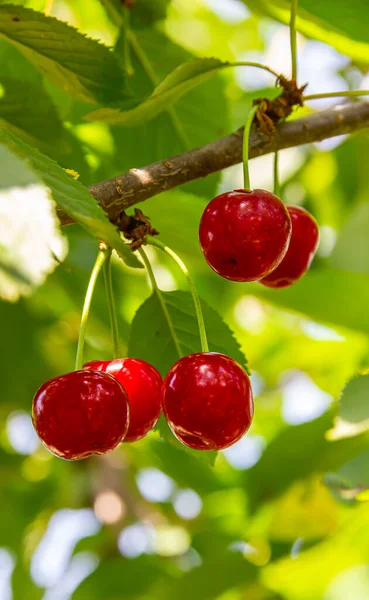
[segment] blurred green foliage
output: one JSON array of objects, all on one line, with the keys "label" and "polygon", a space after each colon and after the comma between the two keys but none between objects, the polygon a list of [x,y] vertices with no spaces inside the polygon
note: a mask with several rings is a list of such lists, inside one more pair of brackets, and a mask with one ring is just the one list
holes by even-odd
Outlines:
[{"label": "blurred green foliage", "polygon": [[[0,302],[2,392],[0,407],[0,600],[60,600],[177,599],[212,600],[367,600],[369,593],[368,561],[369,499],[368,369],[369,357],[369,187],[367,170],[368,134],[281,152],[282,197],[286,202],[302,204],[316,216],[321,228],[321,246],[308,275],[296,285],[284,290],[271,290],[256,284],[235,284],[221,279],[207,267],[198,246],[197,231],[202,209],[217,191],[242,186],[241,169],[237,167],[147,200],[142,207],[169,246],[186,262],[203,300],[211,349],[225,351],[251,370],[255,395],[255,419],[250,431],[238,445],[216,455],[189,451],[176,442],[163,421],[149,437],[102,457],[71,464],[53,457],[37,442],[30,420],[31,397],[45,380],[73,369],[83,299],[97,249],[95,235],[110,228],[79,183],[86,186],[211,141],[241,126],[253,98],[274,93],[271,76],[244,69],[222,71],[189,92],[152,119],[131,128],[84,120],[89,112],[114,106],[124,110],[140,104],[180,63],[202,57],[224,60],[263,60],[289,74],[288,21],[290,3],[284,0],[160,0],[138,0],[131,13],[130,50],[134,76],[126,80],[124,55],[127,39],[119,0],[17,0],[13,5],[0,0],[0,140],[14,140],[0,147],[0,288],[3,296],[23,297],[16,303]],[[326,86],[365,87],[369,58],[367,7],[361,2],[301,0],[299,18],[301,62],[319,54],[319,64],[310,65],[308,75],[311,88],[323,92]],[[143,269],[130,268],[114,254],[113,277],[123,352],[152,361],[164,374],[178,356],[160,306]],[[184,352],[200,350],[193,306],[182,274],[165,254],[148,247],[148,253]],[[85,360],[111,357],[111,342],[103,279],[97,284],[87,334]],[[24,196],[29,186],[45,181],[54,199],[69,207],[89,231],[76,224],[64,228],[60,240],[44,214],[40,195]],[[272,157],[252,160],[250,177],[255,187],[272,187]],[[49,159],[80,174],[78,184]],[[7,224],[18,209],[18,229]]]}]

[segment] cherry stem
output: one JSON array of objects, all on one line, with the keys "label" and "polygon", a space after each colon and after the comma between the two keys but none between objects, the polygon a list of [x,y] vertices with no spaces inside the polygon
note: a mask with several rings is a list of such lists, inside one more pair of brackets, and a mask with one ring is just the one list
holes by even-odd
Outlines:
[{"label": "cherry stem", "polygon": [[274,155],[274,189],[273,191],[275,195],[279,197],[280,193],[280,189],[279,170],[279,154],[277,150]]},{"label": "cherry stem", "polygon": [[114,359],[122,357],[121,351],[118,325],[117,316],[114,299],[111,270],[111,260],[112,250],[108,249],[106,252],[106,259],[104,265],[104,276],[107,298],[110,321],[112,338],[113,352],[113,357]]},{"label": "cherry stem", "polygon": [[167,246],[160,241],[154,238],[150,238],[150,244],[158,248],[172,258],[177,264],[183,273],[189,286],[193,300],[197,318],[202,352],[209,352],[209,349],[204,319],[200,299],[194,283],[186,266],[177,254]]},{"label": "cherry stem", "polygon": [[291,52],[292,74],[292,80],[297,80],[297,42],[296,23],[298,0],[291,0],[290,30],[290,44]]},{"label": "cherry stem", "polygon": [[167,307],[162,293],[158,285],[150,262],[142,246],[138,251],[143,261],[149,277],[153,290],[156,294],[161,307],[165,318],[167,322],[169,330],[178,354],[181,359],[184,355],[182,351],[175,331],[174,326]]},{"label": "cherry stem", "polygon": [[314,94],[303,96],[303,101],[327,98],[342,97],[357,97],[369,95],[369,90],[353,90],[349,91],[343,91],[324,93],[318,94]]},{"label": "cherry stem", "polygon": [[98,254],[90,276],[83,307],[80,326],[78,343],[75,366],[75,370],[80,370],[83,365],[83,354],[87,323],[91,305],[91,303],[95,287],[98,276],[108,256],[108,252],[105,250],[100,250]]},{"label": "cherry stem", "polygon": [[130,40],[129,36],[130,28],[130,10],[123,7],[124,14],[123,19],[123,34],[124,38],[123,43],[124,41],[123,50],[123,65],[127,75],[130,79],[134,74],[134,70],[132,64],[130,50]]},{"label": "cherry stem", "polygon": [[266,71],[270,73],[276,77],[278,80],[279,78],[279,74],[270,67],[261,63],[257,62],[243,61],[236,61],[238,62],[233,62],[225,64],[222,68],[233,67],[252,67],[261,69]]},{"label": "cherry stem", "polygon": [[243,140],[243,162],[244,184],[244,190],[251,190],[250,186],[249,165],[249,141],[251,126],[258,108],[256,105],[250,111],[248,115],[244,129]]}]

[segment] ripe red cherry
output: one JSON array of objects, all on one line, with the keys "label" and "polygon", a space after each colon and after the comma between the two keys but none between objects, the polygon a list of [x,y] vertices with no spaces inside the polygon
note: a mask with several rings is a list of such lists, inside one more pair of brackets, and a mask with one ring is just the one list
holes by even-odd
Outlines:
[{"label": "ripe red cherry", "polygon": [[164,381],[162,392],[163,411],[168,423],[174,434],[182,443],[192,448],[200,450],[217,450],[225,448],[231,445],[241,438],[249,428],[253,417],[253,399],[250,381],[248,376],[241,366],[231,358],[225,355],[216,353],[197,353],[185,357],[176,362],[169,371]]},{"label": "ripe red cherry", "polygon": [[302,208],[297,206],[287,206],[292,222],[292,234],[290,244],[287,252],[284,258],[278,267],[271,273],[260,281],[264,286],[275,288],[282,288],[292,285],[306,273],[314,257],[319,241],[319,229],[316,221],[309,212]]},{"label": "ripe red cherry", "polygon": [[32,420],[37,433],[43,444],[54,454],[59,457],[70,460],[78,460],[96,454],[103,454],[115,448],[122,440],[127,433],[129,422],[129,404],[127,394],[121,385],[112,376],[94,371],[79,370],[49,380],[40,387],[33,400],[32,413]]},{"label": "ripe red cherry", "polygon": [[127,392],[130,405],[130,422],[128,430],[123,442],[132,442],[142,438],[150,431],[152,430],[158,420],[161,413],[161,394],[162,378],[159,372],[150,364],[142,360],[130,358],[124,358],[110,361],[93,361],[84,365],[83,369],[91,369],[108,373],[118,380]]},{"label": "ripe red cherry", "polygon": [[201,219],[199,231],[200,244],[204,255],[209,265],[219,274],[227,279],[235,281],[246,282],[258,280],[266,276],[279,265],[287,251],[292,229],[291,222],[288,212],[280,199],[268,191],[257,189],[252,191],[242,190],[237,190],[222,194],[213,199],[206,208]]}]

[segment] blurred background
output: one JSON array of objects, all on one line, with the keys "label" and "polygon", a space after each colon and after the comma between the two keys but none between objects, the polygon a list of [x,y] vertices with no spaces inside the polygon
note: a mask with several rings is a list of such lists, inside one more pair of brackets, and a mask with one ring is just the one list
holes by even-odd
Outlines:
[{"label": "blurred background", "polygon": [[[349,138],[343,137],[280,152],[282,200],[308,208],[320,223],[321,243],[310,273],[293,288],[274,291],[255,284],[234,284],[221,279],[207,267],[198,246],[197,227],[204,206],[218,192],[243,186],[241,165],[149,200],[141,207],[161,233],[161,239],[179,253],[188,266],[204,301],[219,311],[233,331],[249,363],[255,397],[255,420],[249,433],[234,446],[218,454],[214,467],[203,454],[189,453],[154,433],[136,444],[123,445],[107,456],[71,464],[53,457],[39,443],[31,423],[30,410],[34,392],[46,380],[73,369],[83,298],[96,253],[96,241],[76,225],[66,227],[51,242],[57,258],[64,261],[34,293],[16,302],[0,302],[1,361],[0,424],[0,600],[106,600],[131,599],[255,600],[284,598],[288,600],[366,600],[369,596],[369,508],[365,491],[369,483],[369,442],[363,439],[328,441],[341,391],[348,380],[369,367],[369,224],[368,135],[365,131]],[[273,77],[255,69],[228,69],[184,97],[175,105],[179,126],[165,112],[141,127],[123,129],[81,119],[92,107],[74,100],[45,80],[42,85],[54,104],[60,129],[39,128],[40,148],[64,167],[79,171],[81,182],[87,185],[216,139],[242,126],[253,98],[275,94]],[[289,30],[284,21],[283,2],[242,2],[238,0],[162,0],[157,3],[140,0],[132,14],[132,28],[158,81],[189,56],[215,56],[224,60],[257,60],[289,75],[290,69]],[[303,34],[298,34],[299,83],[309,82],[308,93],[369,88],[367,45],[337,11],[344,31],[324,34],[325,21],[309,29],[309,2],[305,2]],[[116,3],[100,0],[32,0],[17,3],[52,15],[110,46],[119,45],[119,26],[110,8]],[[132,347],[130,327],[136,312],[151,292],[145,271],[130,269],[115,258],[113,275],[124,351]],[[85,360],[111,357],[111,340],[102,278],[98,283],[87,334]],[[12,46],[0,38],[0,88],[22,71],[24,95],[29,100],[42,75]],[[164,255],[148,250],[160,288],[168,292],[186,289],[182,276]],[[251,186],[273,190],[273,156],[266,156],[251,161]],[[144,94],[154,87],[137,56],[133,53],[134,75],[130,83],[135,92]],[[337,98],[308,104],[298,115],[337,104]],[[149,321],[139,329],[144,342],[151,343]],[[147,350],[160,362],[161,346]],[[20,255],[31,253],[24,239]],[[31,218],[29,205],[24,205],[24,218]]]}]

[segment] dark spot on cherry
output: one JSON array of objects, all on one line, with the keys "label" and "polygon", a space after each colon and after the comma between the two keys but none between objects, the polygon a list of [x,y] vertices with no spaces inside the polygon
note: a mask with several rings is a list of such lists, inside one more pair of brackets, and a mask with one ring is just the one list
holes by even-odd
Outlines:
[{"label": "dark spot on cherry", "polygon": [[291,219],[287,209],[279,198],[266,190],[257,189],[255,190],[236,190],[219,195],[208,204],[202,216],[199,229],[199,238],[202,251],[206,260],[213,270],[226,279],[243,282],[256,281],[266,276],[277,268],[287,252],[292,230]]}]

